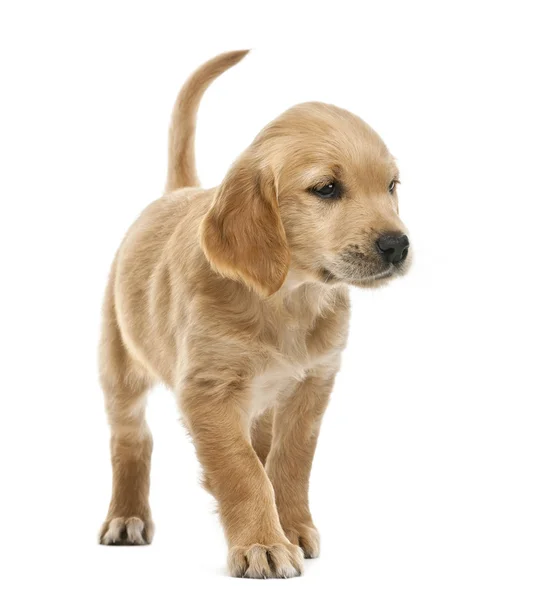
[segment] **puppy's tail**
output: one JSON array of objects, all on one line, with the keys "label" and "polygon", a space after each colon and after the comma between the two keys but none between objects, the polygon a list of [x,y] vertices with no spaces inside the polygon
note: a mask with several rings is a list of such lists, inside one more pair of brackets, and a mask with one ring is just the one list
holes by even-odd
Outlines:
[{"label": "puppy's tail", "polygon": [[199,183],[195,165],[194,141],[195,137],[196,117],[199,104],[204,93],[211,83],[222,73],[239,62],[250,50],[243,50],[224,53],[208,61],[195,71],[185,83],[179,93],[173,111],[169,137],[168,170],[166,192],[182,187],[198,187]]}]

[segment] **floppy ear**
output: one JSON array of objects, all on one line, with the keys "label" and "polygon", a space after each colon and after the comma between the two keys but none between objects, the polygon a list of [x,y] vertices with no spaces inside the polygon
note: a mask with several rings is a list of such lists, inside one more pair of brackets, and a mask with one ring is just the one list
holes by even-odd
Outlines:
[{"label": "floppy ear", "polygon": [[237,280],[241,280],[263,296],[269,296],[278,290],[284,282],[289,268],[290,254],[283,225],[280,216],[273,176],[265,173],[249,159],[242,156],[231,168],[217,192],[214,201],[200,226],[200,238],[202,249],[214,269],[224,276]]}]

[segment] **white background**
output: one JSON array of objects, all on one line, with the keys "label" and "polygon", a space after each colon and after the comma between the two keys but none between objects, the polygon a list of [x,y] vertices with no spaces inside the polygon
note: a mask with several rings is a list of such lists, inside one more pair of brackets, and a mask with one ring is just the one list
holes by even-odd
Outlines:
[{"label": "white background", "polygon": [[[545,150],[544,33],[538,2],[400,2],[194,2],[4,2],[1,9],[0,214],[2,396],[0,421],[2,526],[0,595],[5,598],[259,598],[327,596],[378,599],[543,599],[546,594],[546,422],[544,371]],[[199,470],[190,441],[180,425],[172,396],[161,388],[150,394],[149,419],[155,438],[151,501],[157,532],[153,545],[143,548],[104,548],[96,544],[96,534],[107,509],[110,487],[108,432],[95,369],[101,298],[111,259],[127,227],[145,205],[161,195],[166,171],[166,140],[171,108],[180,85],[194,68],[221,51],[253,47],[248,58],[215,83],[202,102],[197,139],[198,167],[204,186],[214,186],[262,126],[294,103],[315,99],[334,103],[358,113],[381,134],[401,165],[400,211],[411,231],[416,261],[410,276],[378,292],[354,291],[351,336],[318,447],[311,487],[312,510],[322,535],[322,558],[307,562],[304,577],[287,581],[238,581],[225,575],[225,545],[212,500],[198,485]]]}]

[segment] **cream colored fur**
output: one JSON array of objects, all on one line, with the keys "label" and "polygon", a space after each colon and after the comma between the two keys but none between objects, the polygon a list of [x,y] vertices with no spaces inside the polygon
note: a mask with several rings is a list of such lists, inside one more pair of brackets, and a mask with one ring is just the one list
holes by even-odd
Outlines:
[{"label": "cream colored fur", "polygon": [[[163,382],[174,391],[203,468],[205,485],[217,500],[229,550],[228,565],[232,575],[250,577],[290,577],[302,573],[304,558],[319,554],[319,537],[308,506],[308,480],[321,422],[346,343],[349,318],[348,284],[375,288],[406,270],[385,265],[374,244],[378,234],[405,230],[399,218],[396,192],[389,193],[389,184],[399,176],[394,161],[378,135],[355,115],[330,105],[311,103],[295,106],[266,127],[232,167],[218,189],[200,190],[194,163],[193,145],[197,107],[205,90],[215,77],[241,60],[247,51],[225,53],[202,66],[182,88],[173,113],[166,195],[146,208],[129,230],[114,260],[105,298],[100,372],[112,434],[113,491],[110,508],[99,538],[103,544],[140,544],[152,541],[153,527],[148,500],[152,439],[145,420],[145,393],[157,382]],[[312,190],[334,179],[343,181],[344,197],[331,203],[316,197]]]}]

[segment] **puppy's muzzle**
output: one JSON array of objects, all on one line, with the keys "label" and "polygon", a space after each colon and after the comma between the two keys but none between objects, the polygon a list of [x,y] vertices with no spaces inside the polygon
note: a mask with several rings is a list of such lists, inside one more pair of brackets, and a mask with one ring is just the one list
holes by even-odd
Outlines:
[{"label": "puppy's muzzle", "polygon": [[376,242],[376,246],[378,251],[386,262],[394,265],[403,263],[408,255],[410,243],[407,235],[398,232],[381,235]]}]

